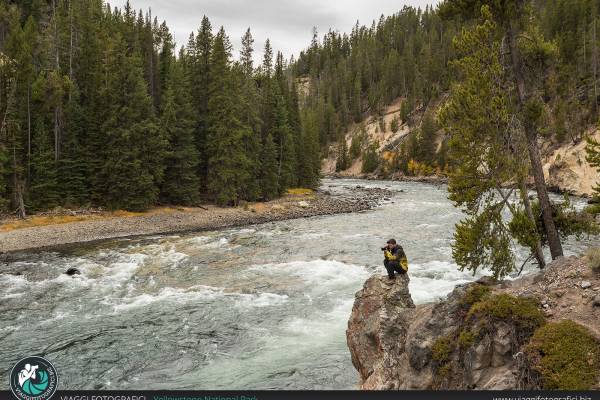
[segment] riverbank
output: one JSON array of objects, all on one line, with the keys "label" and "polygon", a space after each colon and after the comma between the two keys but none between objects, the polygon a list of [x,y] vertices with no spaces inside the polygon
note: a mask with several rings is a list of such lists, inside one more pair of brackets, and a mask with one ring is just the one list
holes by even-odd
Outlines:
[{"label": "riverbank", "polygon": [[435,175],[425,176],[408,176],[400,174],[393,174],[393,175],[384,177],[377,174],[355,174],[349,175],[337,173],[327,174],[326,178],[337,179],[355,179],[374,180],[394,182],[414,182],[441,185],[448,183],[448,177]]},{"label": "riverbank", "polygon": [[20,227],[2,232],[2,228],[17,224],[14,220],[0,221],[0,253],[6,253],[27,250],[51,248],[71,244],[92,242],[109,239],[150,235],[210,230],[315,216],[357,212],[370,209],[392,194],[388,189],[355,187],[346,194],[333,195],[325,191],[297,193],[292,192],[279,199],[262,203],[250,203],[234,208],[223,208],[210,205],[202,207],[174,208],[155,210],[145,213],[105,213],[91,212],[65,216],[69,218],[77,219],[73,222],[45,224],[41,226]]}]

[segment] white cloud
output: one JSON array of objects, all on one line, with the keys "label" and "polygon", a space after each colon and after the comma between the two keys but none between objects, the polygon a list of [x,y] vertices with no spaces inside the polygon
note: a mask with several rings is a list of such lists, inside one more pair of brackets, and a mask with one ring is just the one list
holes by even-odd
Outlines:
[{"label": "white cloud", "polygon": [[[316,26],[321,36],[330,29],[348,33],[357,21],[365,25],[370,25],[373,20],[377,20],[381,14],[390,15],[399,11],[405,5],[424,8],[428,4],[437,4],[439,0],[353,0],[324,2],[316,0],[179,0],[130,0],[133,8],[147,10],[151,8],[153,14],[161,21],[165,19],[179,46],[185,45],[190,33],[199,27],[203,15],[207,15],[216,31],[222,24],[234,45],[236,57],[239,50],[240,38],[249,26],[255,39],[256,59],[260,58],[265,40],[269,37],[275,51],[281,50],[287,59],[292,54],[296,55],[310,43],[312,35],[312,28]],[[122,7],[127,0],[113,0],[110,5]]]}]

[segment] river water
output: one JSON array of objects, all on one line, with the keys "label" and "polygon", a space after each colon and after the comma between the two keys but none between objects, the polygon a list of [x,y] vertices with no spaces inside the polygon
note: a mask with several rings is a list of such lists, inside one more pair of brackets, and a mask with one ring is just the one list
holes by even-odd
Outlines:
[{"label": "river water", "polygon": [[[10,262],[0,263],[0,389],[7,389],[10,369],[18,359],[31,355],[41,355],[53,362],[59,372],[61,389],[353,389],[359,378],[351,363],[344,334],[356,291],[372,273],[384,273],[380,248],[393,236],[402,243],[410,261],[411,293],[417,304],[444,297],[457,285],[477,278],[458,270],[451,257],[451,243],[454,225],[462,216],[447,199],[446,187],[415,183],[324,180],[323,185],[332,192],[343,192],[356,185],[387,188],[395,192],[390,200],[367,212],[270,223],[249,227],[173,236],[115,240],[59,252],[38,252],[17,254]],[[590,243],[590,239],[579,242],[571,241],[565,244],[566,254],[580,254]],[[62,273],[71,266],[81,270],[81,276],[70,277]],[[576,207],[583,207],[583,201],[576,200]]]}]

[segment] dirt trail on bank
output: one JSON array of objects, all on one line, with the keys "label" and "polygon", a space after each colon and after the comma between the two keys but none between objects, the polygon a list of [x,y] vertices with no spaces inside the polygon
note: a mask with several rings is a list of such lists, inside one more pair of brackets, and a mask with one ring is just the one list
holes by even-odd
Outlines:
[{"label": "dirt trail on bank", "polygon": [[229,208],[215,207],[177,209],[167,213],[151,213],[139,216],[113,217],[52,225],[29,227],[0,233],[0,254],[17,251],[48,248],[78,243],[90,242],[108,239],[168,233],[176,233],[209,230],[314,216],[357,212],[372,208],[392,193],[384,189],[370,188],[355,188],[347,195],[331,195],[326,192],[300,195],[288,195],[280,199],[264,203],[250,203],[243,207]]}]

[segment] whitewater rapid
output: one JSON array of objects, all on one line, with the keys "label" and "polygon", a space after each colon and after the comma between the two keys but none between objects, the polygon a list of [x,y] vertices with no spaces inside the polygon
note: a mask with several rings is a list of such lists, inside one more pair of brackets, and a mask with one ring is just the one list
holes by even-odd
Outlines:
[{"label": "whitewater rapid", "polygon": [[[17,360],[29,355],[42,355],[54,363],[60,375],[61,389],[350,389],[358,380],[345,343],[345,331],[355,293],[372,273],[384,273],[380,248],[392,236],[402,244],[409,258],[412,296],[416,304],[432,301],[447,295],[456,285],[478,279],[469,272],[460,272],[451,257],[452,230],[463,214],[449,203],[445,186],[404,183],[325,180],[324,187],[333,193],[346,191],[355,185],[385,187],[396,194],[374,210],[353,214],[318,217],[201,233],[115,240],[58,252],[31,252],[19,254],[0,264],[0,389],[6,389],[8,371]],[[590,241],[565,243],[566,254],[580,254]],[[72,266],[82,273],[71,278],[63,273]]]}]

